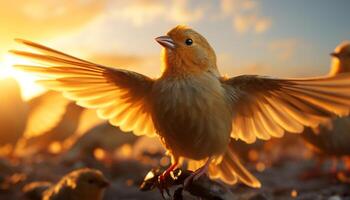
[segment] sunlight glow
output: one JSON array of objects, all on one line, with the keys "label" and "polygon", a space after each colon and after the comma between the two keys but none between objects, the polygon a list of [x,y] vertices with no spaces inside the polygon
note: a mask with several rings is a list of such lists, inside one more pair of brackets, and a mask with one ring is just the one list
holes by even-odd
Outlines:
[{"label": "sunlight glow", "polygon": [[50,144],[48,149],[50,153],[55,154],[60,154],[58,153],[62,152],[62,144],[60,142],[56,141],[55,141]]},{"label": "sunlight glow", "polygon": [[106,154],[105,150],[104,150],[100,148],[96,148],[93,152],[95,159],[100,160],[104,160],[106,158]]},{"label": "sunlight glow", "polygon": [[7,54],[0,57],[0,79],[3,79],[11,77],[18,81],[19,84],[21,88],[21,92],[23,100],[28,100],[44,92],[45,90],[44,88],[39,85],[35,83],[35,75],[34,75],[24,72],[14,69],[16,68],[11,67],[16,64],[34,64],[26,59],[20,58],[10,54]]}]

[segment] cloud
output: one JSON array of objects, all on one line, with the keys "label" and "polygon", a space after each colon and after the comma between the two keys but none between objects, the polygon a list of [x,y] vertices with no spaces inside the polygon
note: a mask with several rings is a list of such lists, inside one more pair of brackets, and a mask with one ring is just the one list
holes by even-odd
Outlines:
[{"label": "cloud", "polygon": [[256,33],[262,33],[266,31],[270,28],[271,24],[271,20],[266,18],[263,18],[255,20],[254,27]]},{"label": "cloud", "polygon": [[255,60],[246,60],[242,61],[242,60],[237,58],[233,58],[231,54],[227,52],[222,52],[217,55],[218,57],[218,62],[219,68],[222,74],[226,76],[234,76],[246,74],[259,74],[263,75],[268,74],[272,71],[272,68],[268,65],[267,65],[262,62]]},{"label": "cloud", "polygon": [[31,1],[21,0],[16,1],[2,1],[0,8],[0,35],[1,51],[5,52],[9,46],[13,43],[13,38],[20,37],[24,37],[28,39],[37,40],[46,37],[52,37],[64,34],[71,31],[78,29],[82,26],[90,22],[93,18],[102,13],[106,0],[97,1],[77,0],[64,0],[60,1],[46,0],[35,0]]},{"label": "cloud", "polygon": [[268,44],[268,48],[273,54],[277,55],[280,60],[285,61],[291,59],[294,55],[298,46],[299,46],[300,42],[296,39],[282,39],[278,40],[274,40]]},{"label": "cloud", "polygon": [[160,61],[159,55],[148,55],[144,56],[138,55],[128,55],[115,53],[111,54],[101,54],[95,53],[88,56],[88,60],[104,65],[134,71],[150,76],[153,78],[160,75],[160,68],[159,59]]},{"label": "cloud", "polygon": [[153,0],[131,0],[129,1],[117,1],[113,3],[111,7],[114,8],[119,8],[117,9],[113,9],[113,13],[114,17],[121,18],[125,20],[130,20],[133,25],[139,26],[154,20],[156,18],[160,16],[164,13],[165,8],[162,2],[163,1]]},{"label": "cloud", "polygon": [[221,0],[220,8],[223,13],[226,17],[232,17],[232,22],[234,30],[241,34],[243,33],[252,32],[257,34],[265,32],[270,28],[272,23],[270,19],[261,15],[260,12],[260,8],[258,2],[255,0]]},{"label": "cloud", "polygon": [[232,15],[230,14],[238,12],[243,11],[252,10],[257,8],[258,4],[256,1],[252,0],[221,0],[220,6],[223,13],[227,15]]},{"label": "cloud", "polygon": [[197,21],[203,18],[204,14],[205,8],[203,5],[192,9],[189,8],[189,2],[186,0],[173,0],[173,7],[170,11],[170,19],[171,19],[175,22],[185,23]]},{"label": "cloud", "polygon": [[132,24],[136,26],[140,26],[155,20],[162,20],[179,23],[187,23],[197,21],[202,19],[205,9],[202,5],[192,6],[191,1],[187,0],[164,0],[166,1],[158,0],[130,0],[128,1],[118,1],[112,2],[112,8],[119,8],[117,9],[113,9],[113,15],[118,18],[121,18],[126,20],[130,20]]}]

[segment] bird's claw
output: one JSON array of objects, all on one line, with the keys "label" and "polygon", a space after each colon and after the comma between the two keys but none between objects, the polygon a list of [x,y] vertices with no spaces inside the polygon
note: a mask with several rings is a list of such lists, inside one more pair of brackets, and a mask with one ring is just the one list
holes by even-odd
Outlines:
[{"label": "bird's claw", "polygon": [[[168,187],[166,181],[166,174],[162,173],[164,174],[159,175],[158,180],[157,188],[158,188],[161,194],[163,199],[166,199],[165,194],[166,193],[169,196],[167,197],[171,197],[171,195]],[[163,192],[165,191],[165,193]]]}]

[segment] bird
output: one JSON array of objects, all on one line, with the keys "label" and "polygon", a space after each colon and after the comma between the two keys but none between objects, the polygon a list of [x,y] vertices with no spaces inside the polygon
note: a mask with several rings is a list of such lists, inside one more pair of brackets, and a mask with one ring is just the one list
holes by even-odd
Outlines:
[{"label": "bird", "polygon": [[33,182],[27,185],[22,189],[26,197],[30,199],[53,200],[78,200],[82,199],[87,200],[103,200],[104,192],[109,183],[102,173],[98,170],[87,168],[81,168],[73,171],[69,173],[62,178],[55,184],[48,182]]},{"label": "bird", "polygon": [[[16,156],[21,156],[23,157],[37,153],[47,152],[48,144],[55,141],[60,142],[75,132],[77,128],[81,113],[83,109],[67,99],[63,97],[59,92],[49,91],[28,101],[27,103],[29,107],[29,112],[25,129],[23,135],[16,144],[15,151]],[[52,108],[52,102],[55,102],[55,106]]]},{"label": "bird", "polygon": [[34,42],[20,39],[15,40],[31,48],[36,52],[16,50],[9,50],[12,54],[36,61],[39,65],[14,65],[15,68],[40,75],[39,83],[50,89],[62,92],[64,96],[77,102],[80,106],[97,110],[98,115],[126,132],[131,131],[137,135],[158,136],[171,158],[171,164],[159,178],[160,182],[175,169],[185,163],[194,173],[185,180],[185,186],[205,175],[232,185],[238,181],[255,188],[261,187],[261,182],[243,166],[233,149],[234,141],[239,139],[252,144],[257,138],[267,140],[273,137],[282,137],[285,132],[301,133],[305,126],[314,127],[326,122],[336,115],[344,116],[349,114],[350,102],[350,74],[346,73],[334,76],[303,78],[278,78],[255,75],[242,75],[234,77],[222,76],[219,71],[215,52],[206,38],[189,26],[178,25],[162,36],[154,38],[161,45],[162,73],[158,78],[152,78],[126,69],[105,66],[75,57]]},{"label": "bird", "polygon": [[[18,157],[28,157],[28,156],[40,153],[49,153],[49,144],[58,143],[66,143],[62,146],[65,146],[72,138],[85,133],[90,128],[102,123],[102,120],[97,118],[96,114],[90,110],[78,106],[73,102],[62,96],[61,93],[53,91],[48,91],[38,96],[33,98],[24,103],[28,107],[28,111],[25,119],[25,128],[24,130],[15,144],[14,151],[14,155]],[[52,106],[52,102],[55,102],[55,106]],[[15,107],[9,107],[13,109]]]},{"label": "bird", "polygon": [[[302,135],[301,135],[303,139],[313,146],[317,152],[321,154],[318,158],[323,159],[325,155],[337,158],[350,155],[350,147],[348,143],[350,140],[350,117],[344,117],[340,118],[338,117],[329,122],[330,123],[322,124],[315,128],[306,128]],[[333,57],[329,73],[330,76],[335,76],[339,74],[350,72],[350,42],[346,41],[340,43],[330,55]],[[346,158],[345,161],[347,170],[350,170],[350,164]],[[335,158],[334,161],[338,161]],[[332,166],[336,168],[336,165]],[[334,168],[332,171],[336,169]]]}]

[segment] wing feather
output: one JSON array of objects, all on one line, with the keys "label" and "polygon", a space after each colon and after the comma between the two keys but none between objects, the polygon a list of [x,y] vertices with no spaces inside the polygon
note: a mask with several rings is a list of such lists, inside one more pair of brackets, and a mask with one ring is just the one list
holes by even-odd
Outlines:
[{"label": "wing feather", "polygon": [[228,79],[223,79],[222,83],[231,99],[234,112],[232,123],[232,131],[231,136],[234,138],[239,138],[249,143],[254,142],[256,138],[265,139],[272,137],[282,137],[285,131],[293,133],[301,133],[305,126],[312,127],[316,127],[321,123],[325,123],[333,117],[337,116],[344,116],[349,114],[350,106],[350,73],[345,73],[335,76],[318,77],[307,79],[276,79],[265,77],[249,75],[240,76]]},{"label": "wing feather", "polygon": [[38,74],[40,78],[39,83],[50,89],[62,92],[66,98],[76,101],[78,105],[88,108],[92,108],[97,110],[99,116],[104,119],[108,119],[111,124],[118,126],[125,131],[132,131],[138,135],[154,135],[155,131],[153,123],[150,114],[149,105],[150,92],[154,81],[146,76],[130,71],[108,67],[97,64],[78,58],[30,41],[19,39],[15,40],[30,47],[38,53],[13,50],[12,53],[36,61],[39,65],[16,65],[15,67],[25,71]]}]

